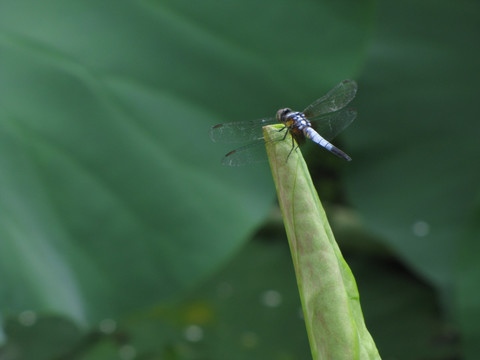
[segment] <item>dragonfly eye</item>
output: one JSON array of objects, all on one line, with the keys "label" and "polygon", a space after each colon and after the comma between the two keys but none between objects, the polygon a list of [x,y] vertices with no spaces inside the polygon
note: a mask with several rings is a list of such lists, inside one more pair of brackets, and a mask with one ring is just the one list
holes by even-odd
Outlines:
[{"label": "dragonfly eye", "polygon": [[285,122],[285,119],[286,115],[287,115],[293,111],[289,108],[285,108],[277,111],[276,118],[278,122]]}]

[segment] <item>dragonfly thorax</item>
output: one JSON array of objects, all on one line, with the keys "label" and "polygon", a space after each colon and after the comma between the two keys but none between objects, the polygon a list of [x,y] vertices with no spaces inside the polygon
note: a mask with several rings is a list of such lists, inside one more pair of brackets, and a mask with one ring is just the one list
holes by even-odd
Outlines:
[{"label": "dragonfly thorax", "polygon": [[288,108],[278,110],[276,115],[277,121],[283,123],[288,128],[292,130],[297,130],[301,131],[305,128],[311,126],[311,124],[306,118],[304,114],[300,112],[295,112]]}]

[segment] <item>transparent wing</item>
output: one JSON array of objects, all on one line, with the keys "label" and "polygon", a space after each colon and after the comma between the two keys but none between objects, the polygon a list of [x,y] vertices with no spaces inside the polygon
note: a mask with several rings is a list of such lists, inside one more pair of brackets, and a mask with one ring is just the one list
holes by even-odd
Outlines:
[{"label": "transparent wing", "polygon": [[354,121],[357,115],[357,111],[354,109],[344,109],[339,111],[318,116],[308,119],[312,123],[312,127],[323,137],[327,140],[331,140],[334,138]]},{"label": "transparent wing", "polygon": [[265,147],[265,141],[262,139],[253,142],[230,152],[222,159],[222,165],[229,166],[241,166],[249,164],[264,162],[268,160]]},{"label": "transparent wing", "polygon": [[335,112],[344,108],[347,104],[351,102],[355,96],[357,91],[357,85],[355,81],[351,80],[344,80],[327,93],[327,94],[314,102],[306,108],[303,112],[308,119],[311,120],[311,118],[324,114]]},{"label": "transparent wing", "polygon": [[224,123],[213,126],[210,130],[209,134],[211,139],[215,142],[231,143],[236,142],[244,142],[252,140],[263,139],[262,127],[266,125],[277,123],[276,118],[267,118],[265,119],[225,123]]}]

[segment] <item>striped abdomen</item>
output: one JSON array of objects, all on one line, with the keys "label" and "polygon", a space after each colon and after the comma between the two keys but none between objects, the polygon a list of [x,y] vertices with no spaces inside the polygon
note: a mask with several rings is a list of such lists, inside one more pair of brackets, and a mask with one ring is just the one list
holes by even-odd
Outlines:
[{"label": "striped abdomen", "polygon": [[336,147],[321,136],[312,128],[312,127],[308,126],[302,129],[305,136],[314,142],[323,147],[327,150],[341,158],[351,162],[351,158],[345,153]]}]

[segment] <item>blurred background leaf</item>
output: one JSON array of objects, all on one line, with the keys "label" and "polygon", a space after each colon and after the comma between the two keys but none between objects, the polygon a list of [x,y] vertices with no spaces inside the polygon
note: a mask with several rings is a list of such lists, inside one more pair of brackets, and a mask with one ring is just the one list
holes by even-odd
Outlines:
[{"label": "blurred background leaf", "polygon": [[[1,315],[4,319],[2,359],[29,358],[18,344],[43,344],[41,334],[56,338],[55,322],[27,334],[28,341],[18,341],[17,324],[34,327],[55,315],[85,336],[80,341],[73,330],[67,343],[78,342],[70,350],[45,348],[44,354],[69,354],[71,358],[125,358],[212,359],[235,353],[239,358],[305,358],[308,349],[295,304],[270,319],[257,297],[288,276],[277,269],[293,274],[287,249],[270,240],[259,251],[256,244],[241,248],[259,229],[284,242],[283,228],[272,209],[274,189],[267,166],[232,169],[219,166],[221,155],[232,148],[209,142],[208,127],[217,123],[272,116],[281,106],[301,109],[347,77],[359,80],[358,119],[344,135],[344,148],[355,160],[347,166],[320,149],[310,148],[311,166],[335,231],[358,282],[367,325],[383,358],[437,359],[474,358],[478,352],[480,288],[475,280],[480,268],[474,256],[478,239],[478,149],[475,99],[479,77],[480,4],[474,1],[379,2],[287,0],[273,2],[167,1],[84,1],[80,2],[9,0],[0,2],[0,292]],[[241,289],[230,306],[221,305],[215,294],[219,277],[234,273]],[[182,320],[199,297],[216,321]],[[91,340],[97,324],[111,318],[119,327]],[[288,288],[277,290],[292,305],[297,294],[292,280]],[[27,309],[38,315],[38,323],[31,325],[21,319]],[[269,250],[279,256],[275,263],[267,262]],[[146,309],[168,309],[169,318],[155,312]],[[191,325],[196,338],[184,332]]]},{"label": "blurred background leaf", "polygon": [[[19,301],[9,301],[10,290],[4,294],[5,302],[14,310],[28,308],[60,310],[86,324],[164,299],[198,282],[227,259],[264,219],[271,205],[273,190],[267,167],[234,171],[217,166],[223,149],[214,146],[206,136],[209,125],[225,120],[236,120],[269,112],[293,93],[300,101],[299,93],[285,86],[291,77],[293,87],[306,88],[309,101],[357,67],[366,36],[367,12],[344,14],[341,8],[306,2],[302,14],[325,20],[338,39],[305,54],[305,73],[299,77],[294,71],[294,57],[288,49],[310,48],[314,35],[297,42],[305,22],[279,33],[295,5],[289,1],[257,9],[258,29],[247,36],[243,19],[251,13],[254,3],[237,6],[206,1],[201,7],[192,7],[190,2],[84,2],[74,5],[51,0],[41,4],[26,1],[2,3],[2,150],[2,225],[5,280],[17,287],[21,279],[25,283],[13,293],[19,295]],[[318,61],[333,63],[346,52],[335,43],[347,41],[345,46],[354,56],[334,73],[318,72]],[[253,35],[266,28],[279,30],[266,32],[263,37]],[[292,74],[280,76],[286,68],[291,68]],[[317,87],[323,76],[324,89]],[[346,33],[344,23],[349,24],[351,31]]]},{"label": "blurred background leaf", "polygon": [[[456,244],[474,205],[474,198],[480,179],[480,168],[475,162],[478,149],[477,135],[480,131],[480,123],[475,120],[475,103],[478,92],[480,50],[474,47],[469,36],[480,35],[480,25],[476,21],[478,5],[469,2],[453,7],[447,2],[425,2],[420,5],[415,3],[415,11],[403,4],[395,6],[385,6],[384,16],[378,20],[382,30],[373,39],[370,57],[361,79],[364,89],[358,99],[362,105],[362,124],[345,135],[357,156],[358,161],[347,170],[346,182],[350,197],[374,231],[384,236],[389,245],[411,266],[429,281],[444,290],[452,285]],[[408,26],[401,20],[409,16]],[[368,187],[373,191],[360,191]]]},{"label": "blurred background leaf", "polygon": [[[476,99],[478,95],[480,49],[473,44],[480,34],[480,23],[476,20],[480,12],[479,3],[467,1],[456,3],[430,1],[419,3],[406,1],[401,4],[391,2],[382,5],[378,25],[383,31],[377,32],[372,41],[371,55],[360,80],[364,87],[358,98],[362,105],[362,125],[345,135],[358,161],[349,169],[345,181],[350,199],[372,231],[381,236],[385,242],[410,269],[436,289],[444,317],[451,320],[453,311],[468,316],[463,328],[468,358],[477,358],[480,332],[478,324],[479,308],[455,307],[458,301],[464,303],[463,297],[475,298],[480,305],[480,287],[470,283],[468,292],[453,292],[462,277],[478,274],[479,266],[476,261],[464,254],[460,244],[470,243],[470,251],[474,250],[479,234],[468,233],[469,240],[462,241],[474,209],[480,181],[480,167],[477,160],[479,150],[477,136],[480,132],[480,124],[476,119]],[[465,273],[466,267],[474,273]]]}]

